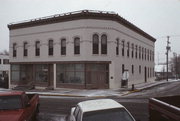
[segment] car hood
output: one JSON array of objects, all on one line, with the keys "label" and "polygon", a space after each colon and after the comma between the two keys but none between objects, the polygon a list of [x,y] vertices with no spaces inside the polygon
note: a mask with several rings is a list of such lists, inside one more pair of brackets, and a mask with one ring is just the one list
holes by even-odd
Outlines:
[{"label": "car hood", "polygon": [[12,110],[14,111],[10,110],[12,111],[6,110],[0,110],[0,121],[20,121],[20,119],[23,113],[23,110],[19,109],[20,110]]}]

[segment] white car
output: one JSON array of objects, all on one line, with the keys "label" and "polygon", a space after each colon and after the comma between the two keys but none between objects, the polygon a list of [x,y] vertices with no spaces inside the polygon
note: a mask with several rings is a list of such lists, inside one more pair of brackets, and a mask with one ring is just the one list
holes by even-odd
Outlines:
[{"label": "white car", "polygon": [[78,103],[76,107],[74,107],[71,109],[71,113],[69,119],[71,121],[135,121],[135,119],[133,117],[126,108],[117,102],[111,99],[98,99],[94,100],[91,100],[85,101]]}]

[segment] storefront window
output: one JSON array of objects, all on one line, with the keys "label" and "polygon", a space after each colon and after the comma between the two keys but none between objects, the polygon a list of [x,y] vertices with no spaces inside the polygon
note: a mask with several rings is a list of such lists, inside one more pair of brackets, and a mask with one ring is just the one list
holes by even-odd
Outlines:
[{"label": "storefront window", "polygon": [[60,83],[72,83],[79,84],[83,84],[85,80],[84,77],[84,64],[58,64],[57,67],[57,82]]},{"label": "storefront window", "polygon": [[27,79],[28,77],[27,72],[28,74],[27,69],[27,65],[11,65],[11,75],[12,81],[17,81],[23,83],[21,84],[25,84],[28,80]]},{"label": "storefront window", "polygon": [[12,81],[19,81],[20,79],[20,65],[11,65],[11,77]]},{"label": "storefront window", "polygon": [[36,82],[47,82],[48,80],[48,65],[46,64],[42,64],[40,65],[36,65],[35,68],[35,72],[36,70],[35,74],[36,74],[35,78]]}]

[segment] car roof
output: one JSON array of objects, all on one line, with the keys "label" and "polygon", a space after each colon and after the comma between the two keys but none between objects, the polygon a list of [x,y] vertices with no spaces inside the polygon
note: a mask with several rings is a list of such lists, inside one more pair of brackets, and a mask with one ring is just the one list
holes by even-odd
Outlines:
[{"label": "car roof", "polygon": [[117,108],[124,108],[124,106],[123,106],[117,102],[111,99],[98,99],[94,100],[91,100],[85,101],[78,103],[78,106],[81,108],[82,112],[86,112],[100,110],[110,109]]}]

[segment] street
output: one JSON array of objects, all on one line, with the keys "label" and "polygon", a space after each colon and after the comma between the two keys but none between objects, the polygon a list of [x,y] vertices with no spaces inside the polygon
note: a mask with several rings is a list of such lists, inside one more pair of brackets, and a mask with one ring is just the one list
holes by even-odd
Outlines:
[{"label": "street", "polygon": [[[170,82],[172,83],[168,83],[154,87],[147,89],[149,90],[144,90],[140,92],[133,93],[122,97],[110,97],[113,99],[117,101],[126,107],[132,114],[134,116],[136,120],[147,121],[148,121],[148,115],[149,117],[148,108],[148,98],[150,97],[163,96],[176,95],[180,95],[180,87],[176,85],[180,85],[180,82]],[[69,114],[71,107],[75,106],[78,102],[85,100],[94,99],[92,98],[88,98],[84,97],[82,98],[62,97],[53,97],[45,96],[41,96],[40,99],[40,112],[38,117],[38,121],[61,121],[65,120],[66,116]]]}]

